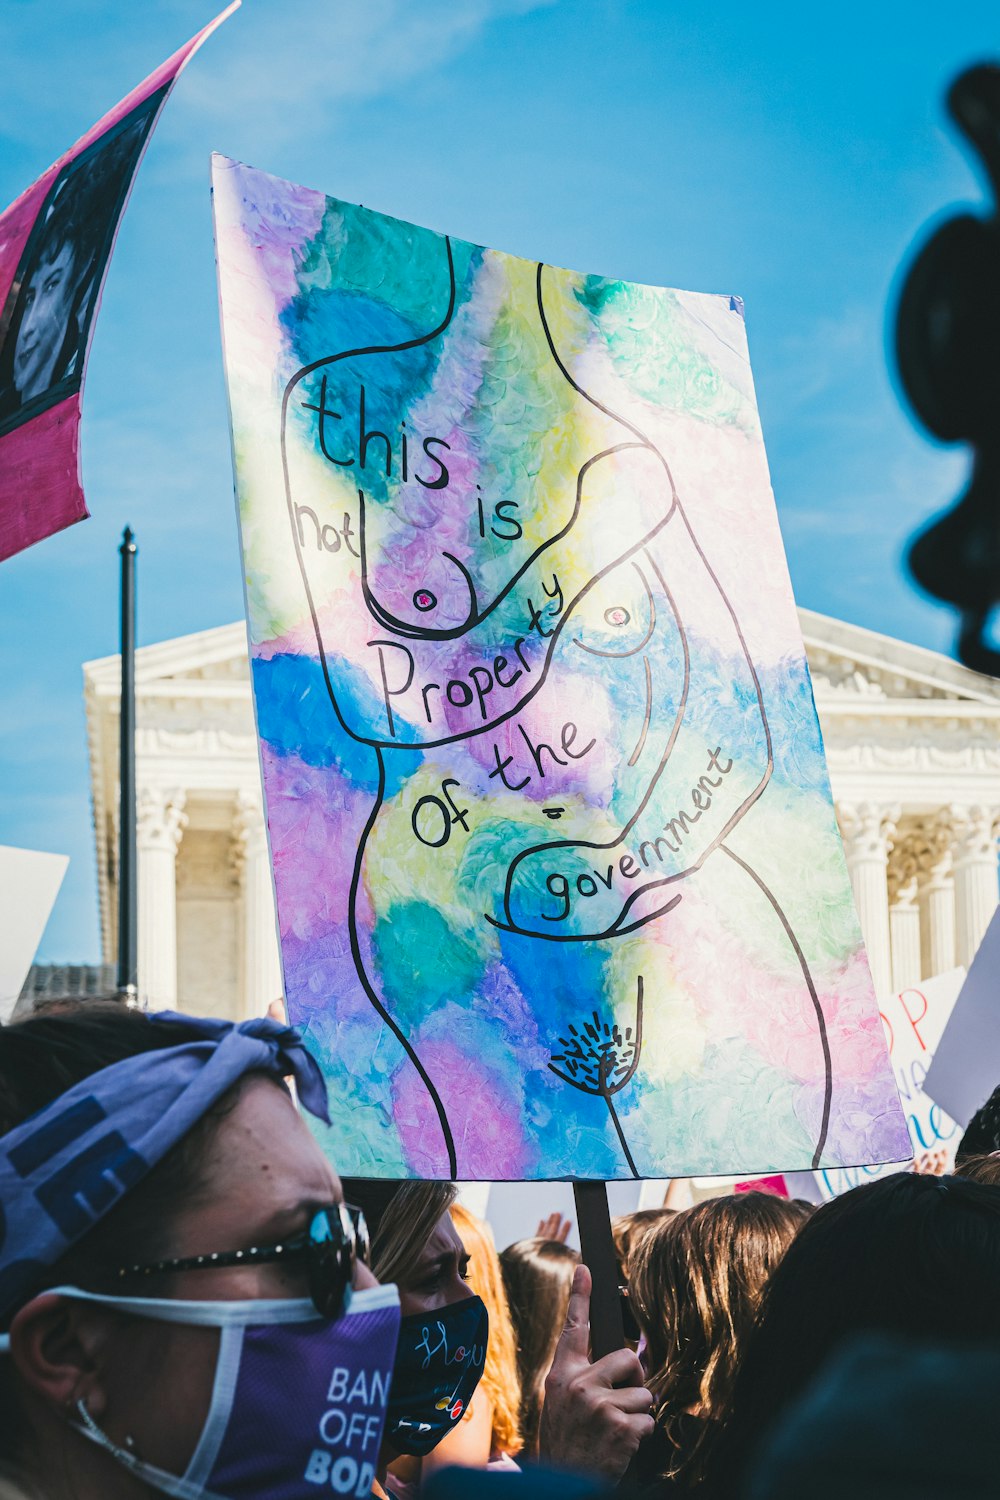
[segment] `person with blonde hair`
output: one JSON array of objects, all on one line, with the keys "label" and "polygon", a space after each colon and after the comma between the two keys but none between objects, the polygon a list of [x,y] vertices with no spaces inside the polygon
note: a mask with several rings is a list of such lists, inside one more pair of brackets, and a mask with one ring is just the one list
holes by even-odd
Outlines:
[{"label": "person with blonde hair", "polygon": [[[403,1317],[388,1405],[386,1432],[374,1495],[394,1500],[410,1500],[422,1488],[425,1459],[439,1443],[459,1430],[484,1373],[493,1333],[484,1303],[469,1281],[470,1257],[451,1217],[457,1189],[449,1182],[342,1179],[351,1202],[364,1213],[370,1238],[369,1264],[377,1278],[396,1283]],[[643,1440],[652,1432],[651,1402],[638,1361],[626,1351],[615,1351],[592,1363],[576,1346],[589,1314],[590,1277],[583,1274],[571,1316],[564,1311],[555,1339],[561,1354],[550,1422],[539,1456],[549,1464],[613,1482],[620,1478]],[[442,1355],[452,1371],[460,1354],[475,1365],[475,1379],[451,1390],[449,1398],[417,1405],[413,1397],[427,1392],[426,1364]],[[481,1310],[482,1332],[469,1335],[453,1321],[475,1305]]]},{"label": "person with blonde hair", "polygon": [[646,1342],[643,1359],[654,1404],[655,1431],[633,1464],[629,1475],[640,1484],[657,1481],[660,1490],[684,1491],[697,1487],[703,1475],[706,1458],[727,1406],[746,1341],[752,1329],[766,1284],[810,1212],[809,1207],[757,1191],[711,1199],[691,1208],[668,1215],[642,1235],[632,1249],[628,1267],[631,1305]]}]

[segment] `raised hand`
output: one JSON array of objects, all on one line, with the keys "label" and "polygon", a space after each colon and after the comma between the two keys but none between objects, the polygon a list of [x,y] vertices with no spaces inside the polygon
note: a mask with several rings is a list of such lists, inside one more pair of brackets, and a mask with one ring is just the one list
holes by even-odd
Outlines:
[{"label": "raised hand", "polygon": [[563,1217],[559,1212],[551,1212],[548,1216],[540,1221],[536,1233],[536,1237],[565,1245],[572,1227],[572,1220]]},{"label": "raised hand", "polygon": [[539,1457],[543,1462],[617,1482],[640,1445],[653,1431],[652,1402],[638,1357],[628,1349],[617,1350],[592,1363],[589,1354],[591,1273],[582,1265],[576,1268],[565,1324],[545,1386],[545,1399],[541,1416]]},{"label": "raised hand", "polygon": [[948,1169],[947,1164],[948,1154],[946,1149],[938,1149],[923,1152],[915,1158],[910,1170],[919,1175],[931,1175],[938,1176],[945,1175]]}]

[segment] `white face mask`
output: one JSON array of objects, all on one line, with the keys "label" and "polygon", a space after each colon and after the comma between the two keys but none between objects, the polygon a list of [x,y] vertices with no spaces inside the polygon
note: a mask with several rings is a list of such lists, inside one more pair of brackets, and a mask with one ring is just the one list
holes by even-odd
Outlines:
[{"label": "white face mask", "polygon": [[[79,1403],[80,1430],[146,1483],[180,1500],[312,1500],[319,1489],[360,1500],[370,1494],[381,1442],[400,1319],[398,1294],[394,1285],[349,1292],[337,1319],[323,1318],[308,1298],[209,1302],[105,1296],[63,1286],[50,1291],[155,1320],[220,1329],[220,1342],[210,1405],[192,1457],[182,1477],[168,1473],[112,1441]],[[3,1338],[0,1350],[9,1349],[9,1338]]]}]

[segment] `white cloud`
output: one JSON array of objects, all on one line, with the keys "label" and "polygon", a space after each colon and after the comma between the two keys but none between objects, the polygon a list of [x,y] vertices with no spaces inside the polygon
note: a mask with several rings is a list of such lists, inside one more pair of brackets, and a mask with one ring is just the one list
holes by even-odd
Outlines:
[{"label": "white cloud", "polygon": [[[182,83],[190,135],[204,135],[205,128],[248,121],[277,146],[326,129],[339,108],[384,94],[411,79],[434,72],[473,43],[494,22],[548,8],[559,0],[296,0],[245,0],[186,73]],[[43,140],[56,155],[222,8],[225,0],[161,0],[147,11],[123,9],[121,0],[60,0],[57,25],[39,0],[4,0],[0,8],[0,55],[4,62],[4,87],[0,97],[0,133],[30,149]]]},{"label": "white cloud", "polygon": [[188,106],[214,122],[246,114],[277,143],[316,133],[344,106],[382,96],[408,80],[435,71],[471,45],[490,23],[550,6],[557,0],[363,0],[324,0],[307,6],[247,0],[227,25],[226,44],[209,68],[193,72],[186,84]]}]

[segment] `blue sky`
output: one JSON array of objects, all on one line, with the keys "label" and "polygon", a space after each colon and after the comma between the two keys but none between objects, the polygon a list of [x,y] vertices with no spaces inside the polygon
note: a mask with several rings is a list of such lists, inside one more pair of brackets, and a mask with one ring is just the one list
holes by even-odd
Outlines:
[{"label": "blue sky", "polygon": [[[795,592],[800,604],[941,650],[950,649],[951,618],[916,595],[900,567],[906,536],[957,492],[966,466],[963,453],[931,447],[902,410],[886,350],[887,318],[908,246],[950,204],[982,202],[981,182],[945,122],[941,96],[959,67],[1000,53],[996,2],[919,0],[821,6],[626,0],[247,0],[182,76],[154,137],[123,225],[94,338],[84,405],[83,470],[93,519],[0,566],[0,842],[67,852],[72,864],[40,951],[47,961],[96,961],[99,947],[80,663],[116,650],[118,536],[129,521],[140,539],[140,645],[234,620],[242,607],[210,224],[208,153],[213,149],[350,200],[524,256],[627,279],[744,296],[763,425]],[[0,15],[0,204],[6,204],[114,102],[212,16],[211,0],[5,0]]]}]

